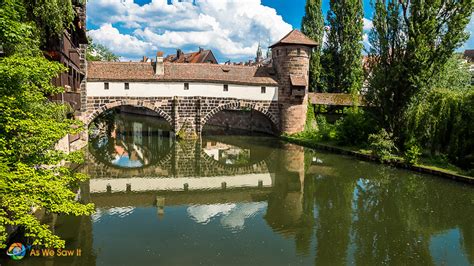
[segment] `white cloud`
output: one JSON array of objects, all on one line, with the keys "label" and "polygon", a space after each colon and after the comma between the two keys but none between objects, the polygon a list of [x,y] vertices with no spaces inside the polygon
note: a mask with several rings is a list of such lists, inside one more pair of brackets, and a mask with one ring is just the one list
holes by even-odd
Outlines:
[{"label": "white cloud", "polygon": [[[140,6],[131,0],[89,0],[88,5],[88,22],[101,27],[97,30],[91,32],[93,38],[100,43],[110,46],[110,43],[102,41],[112,41],[99,36],[103,33],[128,41],[123,45],[117,46],[115,41],[113,51],[122,50],[119,54],[125,56],[154,55],[154,48],[184,48],[195,49],[199,46],[209,48],[227,58],[246,58],[255,56],[258,42],[261,42],[262,46],[267,46],[278,40],[292,29],[291,25],[285,22],[281,16],[277,14],[275,9],[262,5],[261,0],[193,0],[181,1],[173,0],[169,5],[167,0],[153,0],[148,4]],[[128,46],[130,40],[137,41],[136,45]]]},{"label": "white cloud", "polygon": [[93,39],[96,42],[107,46],[110,50],[116,54],[121,56],[122,58],[126,57],[127,58],[139,57],[146,54],[151,50],[158,49],[152,43],[140,40],[133,36],[120,33],[118,29],[113,27],[111,24],[103,24],[99,29],[95,30],[90,30],[88,33]]},{"label": "white cloud", "polygon": [[372,20],[365,18],[363,20],[363,29],[364,31],[368,31],[372,29],[373,28],[373,24]]}]

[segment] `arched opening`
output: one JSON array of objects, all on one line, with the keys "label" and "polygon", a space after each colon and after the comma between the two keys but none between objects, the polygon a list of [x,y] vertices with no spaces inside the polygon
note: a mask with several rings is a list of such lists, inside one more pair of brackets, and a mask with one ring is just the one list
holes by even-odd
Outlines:
[{"label": "arched opening", "polygon": [[94,115],[89,124],[89,151],[98,161],[112,167],[127,169],[138,169],[154,165],[169,154],[172,148],[174,141],[174,135],[171,125],[167,119],[161,116],[161,114],[149,108],[143,106],[129,105],[118,105],[101,111],[99,114]]},{"label": "arched opening", "polygon": [[265,110],[258,108],[253,105],[247,105],[234,102],[220,106],[211,111],[203,118],[202,125],[202,135],[208,135],[237,134],[242,135],[257,134],[274,135],[278,135],[278,121],[272,114]]}]

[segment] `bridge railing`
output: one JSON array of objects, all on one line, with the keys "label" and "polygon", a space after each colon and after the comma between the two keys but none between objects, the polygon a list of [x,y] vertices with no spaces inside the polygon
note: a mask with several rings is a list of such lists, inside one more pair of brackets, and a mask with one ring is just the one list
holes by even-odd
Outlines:
[{"label": "bridge railing", "polygon": [[344,93],[313,93],[308,94],[309,99],[312,104],[328,105],[341,106],[353,106],[354,104],[358,106],[366,106],[366,103],[362,95],[358,95],[355,99],[352,95]]}]

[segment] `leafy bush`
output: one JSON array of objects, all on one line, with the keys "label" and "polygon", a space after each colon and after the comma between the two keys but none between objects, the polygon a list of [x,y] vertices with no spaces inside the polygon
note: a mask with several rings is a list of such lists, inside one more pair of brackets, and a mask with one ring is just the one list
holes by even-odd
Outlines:
[{"label": "leafy bush", "polygon": [[390,161],[390,159],[393,155],[393,153],[397,151],[397,149],[393,140],[393,136],[384,129],[382,129],[376,134],[370,134],[369,137],[370,148],[372,149],[372,154],[376,156],[382,161]]},{"label": "leafy bush", "polygon": [[321,115],[316,116],[316,121],[318,128],[318,135],[321,140],[326,140],[324,141],[336,139],[337,135],[337,127],[339,126],[340,122],[338,121],[334,124],[328,123],[325,116]]},{"label": "leafy bush", "polygon": [[419,145],[413,140],[412,140],[408,142],[407,141],[406,148],[404,155],[405,161],[409,163],[410,164],[414,164],[418,163],[419,158],[421,154],[421,149]]},{"label": "leafy bush", "polygon": [[337,128],[338,132],[338,139],[341,144],[348,145],[355,145],[362,146],[367,143],[367,141],[369,134],[375,133],[377,129],[376,124],[370,115],[359,108],[348,108],[345,116],[341,120]]}]

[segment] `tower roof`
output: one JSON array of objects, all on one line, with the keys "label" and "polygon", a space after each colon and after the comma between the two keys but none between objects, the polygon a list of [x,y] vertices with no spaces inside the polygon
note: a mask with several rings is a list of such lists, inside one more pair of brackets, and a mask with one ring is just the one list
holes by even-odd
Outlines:
[{"label": "tower roof", "polygon": [[270,48],[277,47],[275,46],[290,45],[302,45],[309,46],[313,47],[318,45],[316,42],[309,38],[298,30],[295,29],[290,32],[279,41],[276,43],[270,46]]}]

